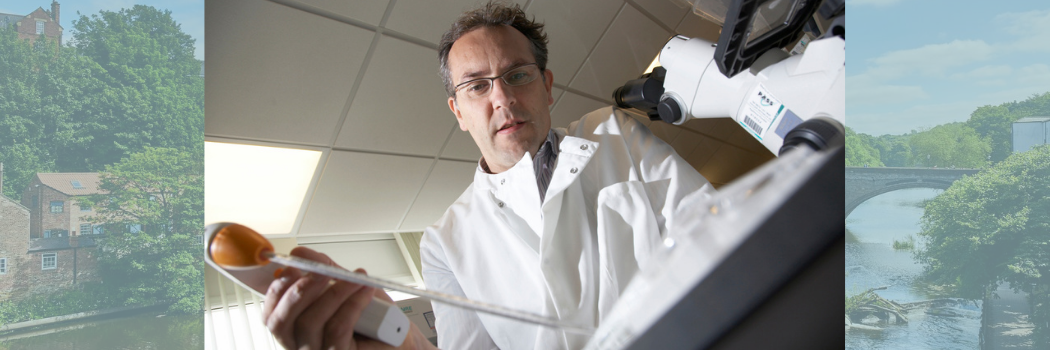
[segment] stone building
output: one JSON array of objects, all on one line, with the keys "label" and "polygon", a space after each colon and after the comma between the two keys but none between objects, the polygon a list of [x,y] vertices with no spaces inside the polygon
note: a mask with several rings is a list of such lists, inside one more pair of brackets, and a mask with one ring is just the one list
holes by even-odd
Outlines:
[{"label": "stone building", "polygon": [[50,11],[44,9],[39,7],[28,15],[0,13],[0,28],[5,28],[10,30],[14,30],[18,33],[19,39],[27,39],[31,42],[42,36],[53,39],[58,43],[61,43],[63,31],[64,30],[60,24],[60,4],[53,0]]},{"label": "stone building", "polygon": [[[94,191],[97,191],[97,174],[75,173],[71,174],[38,174],[24,193],[31,194],[37,198],[26,198],[20,203],[0,194],[0,302],[59,291],[80,283],[98,280],[97,265],[97,250],[94,235],[80,237],[75,230],[61,228],[79,224],[91,211],[81,211],[69,194],[53,188],[55,181],[64,180],[72,177],[88,179],[95,178]],[[32,236],[33,223],[48,225],[49,230],[38,230],[39,236]],[[53,212],[52,203],[64,198],[61,212]],[[0,186],[2,186],[3,169],[0,163]],[[46,205],[39,205],[42,200],[48,200]],[[57,186],[68,193],[74,191]],[[34,207],[26,205],[39,204]]]},{"label": "stone building", "polygon": [[58,237],[83,236],[102,233],[101,226],[88,223],[86,218],[94,214],[91,207],[83,206],[77,201],[78,197],[99,193],[99,173],[37,173],[22,194],[22,205],[30,209],[33,219],[30,226],[30,238],[47,238]]}]

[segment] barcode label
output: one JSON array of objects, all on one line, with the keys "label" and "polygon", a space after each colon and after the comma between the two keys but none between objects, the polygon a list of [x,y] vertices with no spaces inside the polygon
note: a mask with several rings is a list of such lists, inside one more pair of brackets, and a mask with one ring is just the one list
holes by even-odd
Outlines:
[{"label": "barcode label", "polygon": [[759,124],[754,121],[748,116],[744,115],[744,121],[746,125],[753,129],[757,135],[762,135],[763,131],[763,129]]}]

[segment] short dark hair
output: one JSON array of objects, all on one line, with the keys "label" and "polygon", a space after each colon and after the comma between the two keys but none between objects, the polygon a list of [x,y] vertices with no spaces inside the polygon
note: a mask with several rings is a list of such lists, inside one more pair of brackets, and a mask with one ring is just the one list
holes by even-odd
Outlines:
[{"label": "short dark hair", "polygon": [[450,29],[444,33],[438,46],[440,65],[440,74],[448,96],[453,97],[455,93],[448,65],[448,57],[452,46],[461,36],[475,29],[482,27],[495,27],[504,25],[512,27],[519,31],[529,40],[534,58],[541,71],[546,70],[547,56],[547,37],[543,30],[544,24],[536,22],[527,18],[525,13],[518,4],[509,5],[500,2],[490,1],[481,7],[465,13],[455,21]]}]

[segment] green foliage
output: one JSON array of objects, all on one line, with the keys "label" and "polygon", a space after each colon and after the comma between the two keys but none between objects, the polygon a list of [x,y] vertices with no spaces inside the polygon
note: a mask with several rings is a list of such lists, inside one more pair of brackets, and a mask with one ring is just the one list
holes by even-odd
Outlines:
[{"label": "green foliage", "polygon": [[847,292],[845,295],[845,314],[848,315],[857,309],[857,307],[870,303],[874,301],[874,294],[869,292],[863,293],[851,296]]},{"label": "green foliage", "polygon": [[1012,155],[1000,163],[973,176],[964,177],[926,205],[920,235],[928,242],[915,254],[925,267],[926,275],[932,282],[953,286],[962,297],[979,299],[1001,282],[1009,282],[1015,289],[1028,293],[1033,307],[1032,320],[1036,327],[1036,339],[1039,344],[1050,344],[1050,329],[1046,326],[1050,319],[1050,218],[1050,162],[1050,146],[1045,145],[1026,152]]},{"label": "green foliage", "polygon": [[914,166],[911,162],[911,147],[909,143],[909,139],[912,134],[906,135],[882,135],[875,138],[873,146],[879,153],[880,159],[885,166],[890,167],[905,167]]},{"label": "green foliage", "polygon": [[914,236],[908,235],[906,238],[900,241],[894,239],[892,245],[893,249],[898,250],[913,250],[915,247],[915,241]]},{"label": "green foliage", "polygon": [[872,147],[872,139],[869,135],[856,133],[850,128],[846,126],[846,137],[845,141],[846,155],[846,166],[867,166],[880,167],[884,165],[879,158],[879,151]]},{"label": "green foliage", "polygon": [[1050,92],[1037,94],[1021,102],[1010,102],[995,106],[982,106],[975,110],[966,123],[991,144],[991,161],[996,162],[1006,159],[1012,152],[1012,123],[1022,118],[1032,116],[1050,116]]},{"label": "green foliage", "polygon": [[101,285],[97,283],[83,283],[77,288],[63,290],[54,293],[40,294],[16,301],[9,301],[0,303],[0,324],[7,324],[102,309],[118,306]]},{"label": "green foliage", "polygon": [[5,163],[4,195],[17,199],[34,174],[40,172],[82,172],[97,171],[149,146],[194,150],[203,148],[203,79],[199,77],[202,62],[193,58],[193,39],[182,32],[168,12],[139,5],[117,12],[102,11],[90,17],[82,16],[73,22],[72,45],[56,49],[54,41],[38,40],[34,46],[18,38],[14,31],[0,30],[0,117],[0,162]]},{"label": "green foliage", "polygon": [[991,148],[986,141],[977,135],[973,129],[962,123],[952,123],[937,126],[932,129],[915,134],[910,137],[909,142],[914,162],[919,165],[929,167],[938,167],[983,168],[987,163],[987,158]]},{"label": "green foliage", "polygon": [[90,220],[104,225],[105,235],[99,238],[99,265],[104,282],[116,289],[116,294],[128,305],[135,305],[173,302],[170,310],[176,312],[196,312],[202,309],[203,295],[203,248],[201,242],[203,231],[203,155],[169,148],[147,148],[145,152],[133,154],[118,164],[107,166],[100,176],[100,188],[106,193],[88,196],[82,203],[96,208],[96,214]]}]

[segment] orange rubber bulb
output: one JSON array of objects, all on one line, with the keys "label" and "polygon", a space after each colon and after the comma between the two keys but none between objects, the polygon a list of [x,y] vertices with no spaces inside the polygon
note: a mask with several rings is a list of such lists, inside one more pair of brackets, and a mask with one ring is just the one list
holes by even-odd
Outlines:
[{"label": "orange rubber bulb", "polygon": [[217,231],[209,246],[209,252],[213,261],[224,267],[247,267],[262,266],[269,263],[269,258],[265,253],[274,251],[272,244],[263,236],[250,228],[239,224],[230,224]]}]

